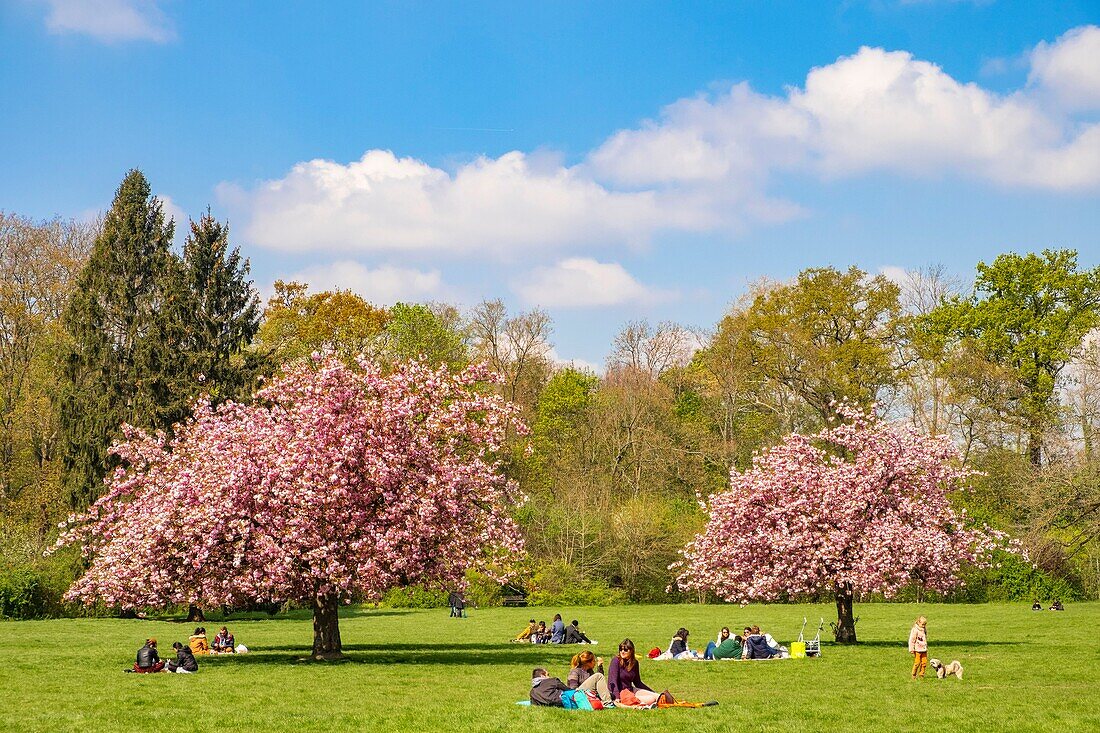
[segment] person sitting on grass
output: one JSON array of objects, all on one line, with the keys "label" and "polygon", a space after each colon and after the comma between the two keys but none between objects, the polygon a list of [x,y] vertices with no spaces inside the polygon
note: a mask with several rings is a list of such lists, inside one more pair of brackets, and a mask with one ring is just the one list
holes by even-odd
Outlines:
[{"label": "person sitting on grass", "polygon": [[229,633],[227,627],[223,626],[215,637],[211,649],[215,653],[219,654],[230,653],[235,653],[235,640],[233,635]]},{"label": "person sitting on grass", "polygon": [[533,669],[530,697],[531,704],[541,706],[564,707],[561,697],[562,693],[570,691],[570,687],[558,678],[550,677],[546,669],[540,667]]},{"label": "person sitting on grass", "polygon": [[565,626],[560,613],[559,614],[555,614],[550,633],[550,643],[557,644],[565,643]]},{"label": "person sitting on grass", "polygon": [[1056,599],[1052,605],[1051,604],[1050,610],[1055,611],[1064,611],[1064,607],[1060,599]]},{"label": "person sitting on grass", "polygon": [[1033,611],[1039,611],[1043,610],[1042,604],[1037,598],[1033,603],[1031,609]]},{"label": "person sitting on grass", "polygon": [[208,640],[206,635],[206,631],[204,627],[198,627],[195,631],[189,638],[188,644],[194,655],[205,655],[209,654],[210,649]]},{"label": "person sitting on grass", "polygon": [[634,642],[627,637],[619,644],[617,656],[611,661],[608,676],[608,687],[613,699],[618,702],[630,705],[635,704],[648,705],[656,702],[659,695],[641,681],[640,674],[640,666],[636,657]]},{"label": "person sitting on grass", "polygon": [[689,633],[686,628],[681,627],[674,636],[668,649],[668,653],[672,659],[681,660],[688,660],[699,659],[700,655],[697,651],[693,650],[688,647],[688,637]]},{"label": "person sitting on grass", "polygon": [[717,639],[714,641],[709,642],[704,654],[704,659],[709,660],[732,659],[740,659],[743,653],[742,636],[732,636],[728,627],[723,627]]},{"label": "person sitting on grass", "polygon": [[132,669],[133,672],[142,673],[150,673],[161,672],[164,667],[164,662],[160,660],[157,648],[157,639],[149,637],[142,648],[138,650],[135,663]]},{"label": "person sitting on grass", "polygon": [[579,621],[574,619],[569,626],[565,626],[564,644],[578,644],[582,643],[589,644],[595,644],[598,642],[591,641],[579,628]]},{"label": "person sitting on grass", "polygon": [[597,658],[590,650],[585,650],[572,657],[571,661],[572,667],[567,679],[568,688],[586,691],[594,691],[598,694],[601,701],[606,705],[611,703],[611,696],[604,670],[602,658]]},{"label": "person sitting on grass", "polygon": [[540,621],[534,635],[534,643],[539,644],[544,644],[549,642],[551,634],[546,627],[545,621]]},{"label": "person sitting on grass", "polygon": [[198,666],[197,661],[190,647],[183,644],[177,641],[172,644],[172,648],[176,651],[177,659],[174,661],[168,661],[166,667],[167,672],[186,673],[193,673],[198,671]]},{"label": "person sitting on grass", "polygon": [[744,641],[744,648],[743,659],[770,659],[779,655],[779,651],[774,649],[768,644],[766,636],[760,632],[759,627],[754,626],[750,629],[751,633]]},{"label": "person sitting on grass", "polygon": [[538,631],[538,625],[534,619],[531,619],[527,627],[511,640],[513,642],[525,642],[536,643],[535,637]]}]

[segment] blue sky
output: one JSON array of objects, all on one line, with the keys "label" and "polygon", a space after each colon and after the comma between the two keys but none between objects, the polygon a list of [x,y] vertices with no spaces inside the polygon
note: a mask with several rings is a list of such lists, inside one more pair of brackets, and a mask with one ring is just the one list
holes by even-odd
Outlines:
[{"label": "blue sky", "polygon": [[599,365],[623,322],[637,317],[710,328],[753,279],[786,278],[809,266],[854,264],[874,273],[939,263],[968,279],[980,259],[1051,246],[1077,248],[1085,266],[1100,262],[1100,3],[879,1],[830,3],[738,2],[696,3],[276,3],[107,0],[0,0],[0,87],[8,91],[0,115],[0,208],[36,217],[81,217],[105,208],[127,168],[140,167],[179,219],[206,209],[228,220],[262,291],[276,278],[307,279],[315,288],[351,287],[375,302],[436,299],[468,304],[499,296],[515,311],[541,305],[554,317],[557,356]]}]

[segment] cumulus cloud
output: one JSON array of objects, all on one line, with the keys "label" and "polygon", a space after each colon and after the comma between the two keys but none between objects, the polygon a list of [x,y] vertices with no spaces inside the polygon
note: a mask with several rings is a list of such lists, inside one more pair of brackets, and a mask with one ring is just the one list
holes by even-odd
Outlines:
[{"label": "cumulus cloud", "polygon": [[44,0],[48,8],[45,25],[52,34],[84,34],[106,43],[136,40],[146,40],[158,43],[166,43],[175,37],[170,21],[155,0]]},{"label": "cumulus cloud", "polygon": [[1100,109],[1100,27],[1091,25],[1072,29],[1052,44],[1040,42],[1030,55],[1031,69],[1028,82],[1048,91],[1067,109],[1078,110],[1091,110]]},{"label": "cumulus cloud", "polygon": [[380,305],[391,305],[397,302],[419,302],[444,297],[444,287],[439,270],[424,271],[387,265],[371,269],[355,261],[346,260],[308,267],[282,279],[289,281],[295,281],[308,284],[313,292],[332,290],[351,290],[373,304]]},{"label": "cumulus cloud", "polygon": [[[1100,182],[1100,124],[1080,124],[1042,105],[1042,98],[1024,91],[1004,96],[952,78],[939,67],[905,52],[863,47],[855,54],[810,71],[803,87],[790,89],[784,98],[761,96],[742,83],[715,97],[679,101],[664,110],[659,121],[616,134],[589,157],[600,175],[622,184],[673,185],[759,181],[778,171],[796,170],[827,177],[848,176],[874,170],[920,176],[955,174],[1001,184],[1057,189],[1096,187]],[[1079,37],[1069,33],[1043,53],[1060,59],[1065,45],[1080,45]],[[1073,79],[1078,88],[1086,83],[1086,74],[1055,73],[1050,79]]]},{"label": "cumulus cloud", "polygon": [[552,266],[535,268],[521,279],[512,283],[512,289],[529,304],[544,307],[560,307],[564,308],[602,306],[608,306],[668,299],[674,294],[646,288],[617,263],[602,263],[590,258],[568,258]]},{"label": "cumulus cloud", "polygon": [[777,177],[791,175],[825,180],[877,171],[912,177],[956,176],[999,185],[1055,190],[1094,190],[1100,186],[1100,123],[1077,117],[1078,112],[1100,105],[1100,68],[1096,63],[1100,29],[1090,26],[1073,30],[1030,53],[1031,77],[1026,87],[1005,95],[952,77],[935,64],[906,52],[867,47],[809,72],[804,83],[780,95],[760,94],[742,81],[721,93],[678,100],[638,127],[614,133],[575,166],[515,150],[496,158],[481,157],[451,172],[384,150],[371,150],[349,164],[319,159],[297,164],[284,177],[245,187],[223,183],[218,194],[242,222],[245,237],[255,244],[285,251],[474,253],[506,259],[607,245],[641,246],[662,231],[691,232],[739,231],[755,225],[782,222],[805,214],[798,204],[771,195]]}]

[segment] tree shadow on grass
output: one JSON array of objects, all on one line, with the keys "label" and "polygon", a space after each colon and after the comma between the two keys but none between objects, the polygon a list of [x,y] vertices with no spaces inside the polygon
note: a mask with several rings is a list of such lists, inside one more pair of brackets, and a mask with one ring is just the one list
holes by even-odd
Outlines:
[{"label": "tree shadow on grass", "polygon": [[[932,648],[945,647],[974,647],[1020,645],[1023,641],[1003,640],[935,640],[929,644]],[[863,647],[885,648],[890,647],[907,649],[907,642],[903,640],[875,640],[865,641],[861,640],[856,645],[847,645],[830,642],[824,642],[825,648],[833,650],[842,649],[857,649]]]},{"label": "tree shadow on grass", "polygon": [[549,664],[559,655],[549,654],[546,646],[514,644],[490,645],[471,643],[446,643],[442,644],[345,644],[342,649],[348,658],[334,662],[316,662],[308,657],[310,649],[308,645],[267,647],[252,650],[248,654],[219,656],[211,659],[210,663],[219,665],[352,664],[389,665],[478,665],[523,664],[534,666]]}]

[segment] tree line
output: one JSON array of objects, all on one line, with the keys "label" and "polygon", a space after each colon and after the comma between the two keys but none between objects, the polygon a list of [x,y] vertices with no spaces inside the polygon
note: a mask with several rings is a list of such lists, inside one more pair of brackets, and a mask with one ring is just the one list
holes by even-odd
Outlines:
[{"label": "tree line", "polygon": [[789,282],[757,281],[711,329],[641,321],[626,323],[614,341],[602,375],[551,360],[553,322],[541,309],[512,313],[497,299],[464,310],[446,303],[379,305],[348,291],[313,292],[306,283],[279,282],[263,306],[227,227],[206,212],[190,222],[182,248],[173,248],[174,227],[141,172],[128,173],[109,211],[97,222],[37,221],[0,211],[0,507],[0,615],[42,614],[75,575],[72,557],[41,558],[61,519],[95,501],[114,463],[107,450],[125,424],[171,433],[197,396],[241,400],[285,366],[318,352],[350,360],[362,353],[386,368],[414,358],[455,368],[485,361],[503,380],[485,386],[518,405],[532,434],[515,437],[506,470],[530,499],[516,517],[526,539],[528,560],[520,576],[534,601],[592,603],[698,598],[676,589],[669,566],[704,523],[698,500],[728,485],[730,468],[746,469],[755,454],[793,432],[809,433],[836,424],[840,405],[871,406],[928,434],[949,434],[976,475],[955,503],[1025,541],[1027,560],[1006,558],[1000,569],[974,574],[964,598],[1100,596],[1100,458],[1095,455],[1100,403],[1100,269],[1082,269],[1069,249],[1005,255],[978,265],[972,284],[933,266],[892,280],[854,268],[809,268]]}]

